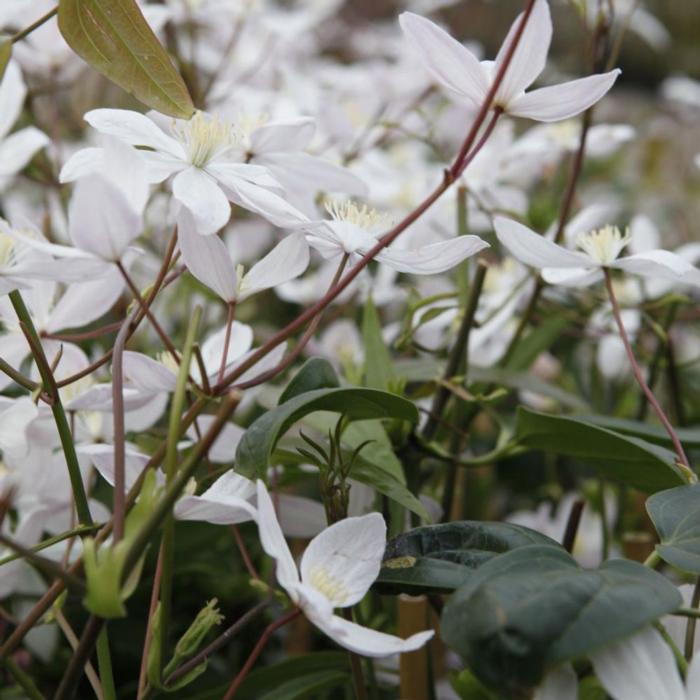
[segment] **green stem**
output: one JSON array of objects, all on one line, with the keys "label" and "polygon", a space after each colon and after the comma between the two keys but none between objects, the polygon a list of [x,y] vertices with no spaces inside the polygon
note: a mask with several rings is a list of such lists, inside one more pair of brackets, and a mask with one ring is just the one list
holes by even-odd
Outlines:
[{"label": "green stem", "polygon": [[644,566],[654,569],[661,563],[661,559],[655,549],[645,560],[643,563]]},{"label": "green stem", "polygon": [[0,357],[0,370],[12,379],[18,384],[31,392],[33,392],[40,388],[40,385],[25,376]]},{"label": "green stem", "polygon": [[107,628],[105,624],[101,629],[96,642],[96,650],[97,654],[99,675],[103,693],[103,700],[116,700],[116,691]]},{"label": "green stem", "polygon": [[53,400],[52,411],[66,461],[67,466],[79,521],[81,525],[93,525],[89,509],[87,496],[85,490],[69,424],[62,404],[56,382],[47,360],[30,314],[18,290],[13,290],[9,295],[10,300],[20,322],[24,327],[28,335],[28,340],[42,379],[45,390],[50,394]]},{"label": "green stem", "polygon": [[[166,488],[172,485],[176,475],[178,463],[178,445],[181,420],[185,401],[189,371],[193,354],[193,349],[203,309],[198,305],[194,310],[188,329],[169,415],[169,425],[165,461]],[[161,646],[159,658],[161,664],[166,660],[168,632],[171,611],[173,575],[174,528],[175,524],[173,515],[170,511],[165,518],[162,540],[162,566],[160,596],[160,624],[161,628],[160,641]],[[163,669],[159,668],[159,675]]]},{"label": "green stem", "polygon": [[23,689],[27,696],[31,700],[46,700],[35,684],[31,677],[20,668],[10,656],[0,660],[5,666],[19,686]]},{"label": "green stem", "polygon": [[[94,524],[89,526],[82,526],[47,539],[31,547],[26,549],[31,552],[38,552],[57,543],[76,536],[81,536],[93,532],[102,526],[98,524]],[[17,552],[0,559],[0,567],[23,556],[21,552]]]},{"label": "green stem", "polygon": [[663,625],[657,621],[654,626],[672,650],[674,656],[677,664],[684,678],[687,675],[688,663],[678,647]]}]

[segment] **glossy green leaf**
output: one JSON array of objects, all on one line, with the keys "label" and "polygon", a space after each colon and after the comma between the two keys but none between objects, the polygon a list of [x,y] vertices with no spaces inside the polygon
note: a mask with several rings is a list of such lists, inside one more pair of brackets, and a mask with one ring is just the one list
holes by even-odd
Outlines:
[{"label": "glossy green leaf", "polygon": [[382,568],[376,583],[380,591],[414,593],[430,590],[451,591],[464,584],[478,567],[500,554],[521,547],[537,544],[558,547],[558,543],[550,538],[529,528],[513,524],[496,522],[463,521],[420,527],[395,537],[387,543]]},{"label": "glossy green leaf", "polygon": [[301,394],[318,389],[339,387],[340,383],[335,370],[329,361],[323,358],[309,358],[302,366],[279,397],[278,406],[293,398]]},{"label": "glossy green leaf", "polygon": [[264,477],[270,461],[271,454],[278,440],[291,425],[314,411],[330,411],[344,415],[350,420],[361,420],[383,418],[393,418],[405,420],[414,423],[418,422],[418,412],[413,403],[396,395],[372,389],[356,388],[330,388],[311,391],[298,395],[264,414],[250,425],[238,446],[236,456],[237,471],[243,475],[251,478],[255,476]]},{"label": "glossy green leaf", "polygon": [[171,60],[144,18],[135,0],[59,0],[58,25],[62,35],[70,47],[92,67],[149,107],[169,116],[187,119],[193,115],[195,108],[186,86]]},{"label": "glossy green leaf", "polygon": [[382,335],[382,328],[376,308],[370,294],[367,299],[364,307],[362,325],[362,332],[365,356],[365,367],[364,382],[367,387],[383,390],[388,390],[395,381],[396,377],[392,364],[391,355]]},{"label": "glossy green leaf", "polygon": [[[583,415],[578,417],[588,422],[623,434],[635,436],[655,444],[672,447],[672,441],[668,434],[663,428],[636,421],[600,415]],[[700,428],[676,428],[675,430],[680,440],[686,448],[700,448]]]},{"label": "glossy green leaf", "polygon": [[684,476],[675,463],[674,453],[659,446],[648,443],[638,438],[619,434],[613,431],[587,422],[577,417],[566,417],[536,412],[521,407],[518,411],[515,434],[515,438],[520,445],[574,458],[591,467],[607,478],[616,479],[632,487],[651,493],[685,483]]},{"label": "glossy green leaf", "polygon": [[655,494],[647,500],[646,507],[662,542],[655,548],[660,557],[670,564],[690,573],[700,574],[700,483],[675,488]]},{"label": "glossy green leaf", "polygon": [[610,642],[628,635],[679,607],[682,598],[675,586],[660,574],[635,562],[624,560],[609,560],[596,570],[584,570],[562,548],[534,545],[510,551],[484,564],[450,599],[443,610],[441,630],[444,641],[461,655],[482,682],[513,697],[537,685],[549,667],[586,654]]}]

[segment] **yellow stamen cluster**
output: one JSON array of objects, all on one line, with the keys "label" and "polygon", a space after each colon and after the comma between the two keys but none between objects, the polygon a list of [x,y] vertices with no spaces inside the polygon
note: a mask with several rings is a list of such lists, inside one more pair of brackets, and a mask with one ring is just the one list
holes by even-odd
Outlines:
[{"label": "yellow stamen cluster", "polygon": [[173,132],[175,136],[185,147],[188,159],[191,164],[197,167],[203,168],[214,158],[224,153],[238,145],[239,140],[232,125],[214,116],[207,115],[198,111],[190,120],[182,124],[173,126]]},{"label": "yellow stamen cluster", "polygon": [[349,593],[343,584],[328,572],[328,570],[320,566],[316,566],[311,569],[306,582],[325,596],[336,607],[342,606],[349,599]]},{"label": "yellow stamen cluster", "polygon": [[584,234],[580,234],[577,239],[577,245],[581,249],[594,260],[602,265],[606,265],[616,260],[621,252],[631,239],[631,235],[628,228],[623,235],[618,227],[608,225],[604,227]]},{"label": "yellow stamen cluster", "polygon": [[346,222],[354,224],[363,229],[369,230],[384,223],[386,218],[383,214],[378,213],[375,209],[369,207],[365,204],[361,206],[351,200],[340,202],[329,200],[324,205],[326,210],[334,220]]}]

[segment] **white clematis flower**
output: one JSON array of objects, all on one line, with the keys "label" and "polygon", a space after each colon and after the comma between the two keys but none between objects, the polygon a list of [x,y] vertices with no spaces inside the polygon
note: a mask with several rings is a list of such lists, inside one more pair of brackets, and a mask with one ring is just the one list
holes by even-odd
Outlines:
[{"label": "white clematis flower", "polygon": [[[619,69],[552,86],[525,92],[544,69],[552,34],[552,24],[547,0],[537,0],[505,75],[495,96],[493,106],[513,116],[548,122],[566,119],[582,112],[602,98],[612,86],[620,72]],[[504,60],[522,19],[522,14],[516,18],[494,61],[479,61],[469,50],[432,22],[418,15],[406,12],[399,19],[403,32],[426,68],[438,82],[471,106],[477,108],[483,103]]]},{"label": "white clematis flower", "polygon": [[283,535],[271,498],[263,482],[258,480],[257,490],[258,524],[261,543],[265,552],[276,560],[276,574],[278,582],[311,622],[342,647],[359,654],[372,657],[381,657],[415,650],[423,646],[434,634],[432,630],[421,632],[405,639],[366,628],[333,614],[334,608],[352,606],[362,599],[379,573],[386,540],[386,526],[380,513],[342,520],[327,528],[312,540],[305,551],[298,569]]},{"label": "white clematis flower", "polygon": [[608,645],[590,656],[596,675],[605,689],[614,700],[694,700],[700,697],[700,653],[695,654],[689,666],[685,686],[681,678],[672,652],[659,633],[650,626],[633,635]]},{"label": "white clematis flower", "polygon": [[541,269],[543,278],[547,283],[578,287],[590,285],[602,279],[604,269],[618,269],[639,276],[664,279],[672,282],[700,286],[700,271],[679,255],[659,249],[649,250],[621,258],[620,254],[630,241],[630,232],[623,234],[617,227],[609,226],[578,235],[576,241],[580,251],[571,250],[557,244],[515,221],[498,216],[493,223],[500,243],[517,259],[526,265]]},{"label": "white clematis flower", "polygon": [[[351,201],[342,203],[330,202],[325,205],[332,219],[315,222],[305,225],[308,243],[319,251],[324,258],[336,258],[346,254],[350,256],[350,262],[354,263],[377,244],[379,235],[371,230],[380,227],[384,219],[376,212],[365,205],[361,207]],[[475,235],[463,235],[410,250],[393,247],[382,250],[375,256],[376,260],[399,272],[422,275],[442,273],[489,246],[484,240]]]},{"label": "white clematis flower", "polygon": [[[307,220],[305,216],[282,198],[283,188],[265,167],[242,162],[243,155],[234,126],[217,118],[198,111],[190,120],[172,120],[171,136],[160,128],[154,120],[145,115],[127,110],[97,109],[86,113],[85,120],[98,131],[138,148],[147,165],[150,183],[161,182],[173,175],[172,189],[174,198],[191,213],[201,234],[212,234],[226,225],[230,216],[230,202],[260,214],[277,226],[293,226]],[[102,158],[101,149],[87,149],[88,152],[79,152],[65,165],[61,175],[63,181],[73,179],[76,170],[86,169],[86,160]],[[156,120],[162,116],[154,114]]]},{"label": "white clematis flower", "polygon": [[186,213],[181,215],[178,230],[178,242],[183,261],[192,275],[212,290],[228,303],[238,302],[252,295],[267,289],[276,287],[297,277],[305,271],[309,263],[309,249],[302,233],[295,233],[286,237],[246,273],[240,264],[235,266],[225,243],[217,236],[202,237],[197,232],[193,218]]}]

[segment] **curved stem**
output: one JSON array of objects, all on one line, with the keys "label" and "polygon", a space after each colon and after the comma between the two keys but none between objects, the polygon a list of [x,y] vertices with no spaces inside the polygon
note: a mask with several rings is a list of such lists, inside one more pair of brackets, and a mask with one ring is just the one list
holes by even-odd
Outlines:
[{"label": "curved stem", "polygon": [[610,300],[615,321],[635,378],[646,397],[672,441],[679,465],[683,468],[688,478],[694,477],[694,482],[698,479],[691,470],[688,459],[676,432],[654,394],[647,384],[642,371],[635,357],[621,316],[620,309],[613,287],[611,275],[607,268],[603,268],[606,289]]}]

